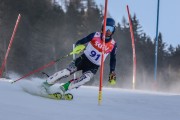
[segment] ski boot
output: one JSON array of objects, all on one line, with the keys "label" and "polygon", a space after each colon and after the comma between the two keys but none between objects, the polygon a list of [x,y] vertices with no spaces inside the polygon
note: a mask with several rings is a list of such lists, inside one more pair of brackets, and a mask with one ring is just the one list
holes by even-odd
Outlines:
[{"label": "ski boot", "polygon": [[[57,90],[53,90],[53,88],[50,88],[50,91],[53,93],[48,94],[48,97],[53,99],[62,100],[73,100],[73,95],[70,93],[65,93],[64,87],[62,86],[61,86],[58,88],[58,92]],[[53,86],[52,85],[52,87],[53,87]],[[56,93],[56,91],[57,91],[57,92]]]},{"label": "ski boot", "polygon": [[55,93],[51,94],[48,94],[48,96],[49,98],[58,100],[62,99],[62,94],[60,93]]},{"label": "ski boot", "polygon": [[45,88],[46,91],[48,91],[49,87],[53,85],[54,84],[50,84],[46,81],[42,83],[42,87]]},{"label": "ski boot", "polygon": [[70,93],[65,94],[63,95],[60,93],[52,93],[54,94],[49,94],[48,97],[52,99],[61,100],[73,100],[73,95]]},{"label": "ski boot", "polygon": [[49,84],[46,80],[42,85],[43,87],[46,91],[48,95],[48,98],[60,100],[72,100],[73,99],[73,95],[70,93],[65,93],[67,90],[70,83],[69,82],[65,84],[61,85],[57,84]]},{"label": "ski boot", "polygon": [[71,93],[67,93],[65,94],[64,95],[64,99],[67,100],[73,100],[73,95]]}]

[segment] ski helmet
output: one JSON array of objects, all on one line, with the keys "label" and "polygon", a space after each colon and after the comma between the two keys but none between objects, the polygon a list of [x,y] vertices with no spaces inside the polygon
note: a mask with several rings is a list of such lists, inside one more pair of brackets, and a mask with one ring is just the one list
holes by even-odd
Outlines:
[{"label": "ski helmet", "polygon": [[115,27],[115,20],[112,18],[107,18],[106,21],[106,26],[111,26]]},{"label": "ski helmet", "polygon": [[[112,18],[107,18],[106,21],[106,26],[110,26],[114,28],[114,30],[112,32],[113,35],[115,31],[115,20]],[[102,24],[102,29],[103,31],[103,26],[104,22]]]}]

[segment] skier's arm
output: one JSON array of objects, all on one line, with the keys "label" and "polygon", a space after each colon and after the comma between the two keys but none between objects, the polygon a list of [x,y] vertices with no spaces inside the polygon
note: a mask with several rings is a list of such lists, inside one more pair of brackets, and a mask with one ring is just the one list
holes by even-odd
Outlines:
[{"label": "skier's arm", "polygon": [[111,85],[115,85],[116,83],[116,75],[115,71],[116,61],[116,53],[117,45],[116,43],[111,53],[110,54],[110,67],[109,80],[109,84]]},{"label": "skier's arm", "polygon": [[75,43],[76,46],[81,44],[85,44],[91,41],[95,34],[96,33],[92,33],[90,34],[84,38],[83,38],[79,40]]},{"label": "skier's arm", "polygon": [[84,38],[81,39],[76,42],[75,46],[76,46],[70,54],[70,55],[74,54],[78,54],[82,52],[85,48],[85,45],[83,45],[91,41],[94,36],[95,33],[92,33],[90,34]]},{"label": "skier's arm", "polygon": [[114,72],[115,71],[116,63],[116,56],[117,44],[115,42],[115,45],[111,53],[110,54],[110,73]]}]

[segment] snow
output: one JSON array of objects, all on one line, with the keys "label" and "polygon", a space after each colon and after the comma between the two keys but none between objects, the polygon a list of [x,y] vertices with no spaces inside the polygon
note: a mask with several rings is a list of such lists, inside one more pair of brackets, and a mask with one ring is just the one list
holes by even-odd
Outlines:
[{"label": "snow", "polygon": [[[23,80],[13,84],[10,83],[10,80],[1,78],[0,81],[0,120],[14,120],[12,119],[19,120],[180,120],[180,95],[175,94],[161,93],[150,92],[133,90],[129,90],[110,88],[103,88],[103,92],[102,104],[98,106],[98,87],[83,86],[78,89],[71,90],[70,92],[74,95],[74,100],[70,101],[57,100],[49,99],[37,96],[34,96],[23,91],[22,87],[26,87],[25,84],[28,80]],[[36,79],[33,82],[37,83],[41,81]]]}]

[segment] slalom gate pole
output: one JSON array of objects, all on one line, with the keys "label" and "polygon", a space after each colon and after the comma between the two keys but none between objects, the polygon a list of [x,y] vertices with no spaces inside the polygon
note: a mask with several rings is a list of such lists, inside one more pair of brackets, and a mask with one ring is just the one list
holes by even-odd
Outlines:
[{"label": "slalom gate pole", "polygon": [[12,83],[14,83],[27,77],[42,70],[50,66],[63,59],[71,55],[72,54],[68,54],[56,60],[52,61],[45,65],[39,68],[28,73],[22,77],[18,79],[11,82]]},{"label": "slalom gate pole", "polygon": [[135,89],[136,79],[136,55],[135,48],[134,35],[133,29],[132,22],[129,9],[128,5],[127,4],[127,9],[128,15],[130,26],[130,30],[132,42],[133,58],[133,78],[132,82],[133,86],[132,85],[133,89]]},{"label": "slalom gate pole", "polygon": [[99,90],[98,101],[98,105],[101,105],[102,99],[102,87],[103,85],[102,86],[103,82],[104,66],[104,56],[105,42],[106,28],[106,23],[107,9],[108,0],[105,0],[105,5],[104,16],[103,31],[103,38],[102,36],[103,40],[102,53],[101,59],[100,74]]},{"label": "slalom gate pole", "polygon": [[5,55],[5,56],[4,60],[0,69],[0,79],[2,77],[4,69],[5,68],[8,56],[10,50],[14,39],[14,37],[16,33],[17,28],[21,17],[21,15],[19,14],[14,28],[10,41],[7,51]]},{"label": "slalom gate pole", "polygon": [[[77,59],[76,58],[75,54],[73,54],[73,60]],[[74,79],[76,79],[76,72],[72,75],[74,75]],[[73,49],[75,49],[75,44],[73,44]]]},{"label": "slalom gate pole", "polygon": [[156,90],[157,88],[157,69],[158,55],[158,33],[159,19],[159,10],[160,0],[158,0],[157,7],[157,17],[156,30],[156,34],[155,47],[155,58],[154,71],[154,86],[153,86]]}]

